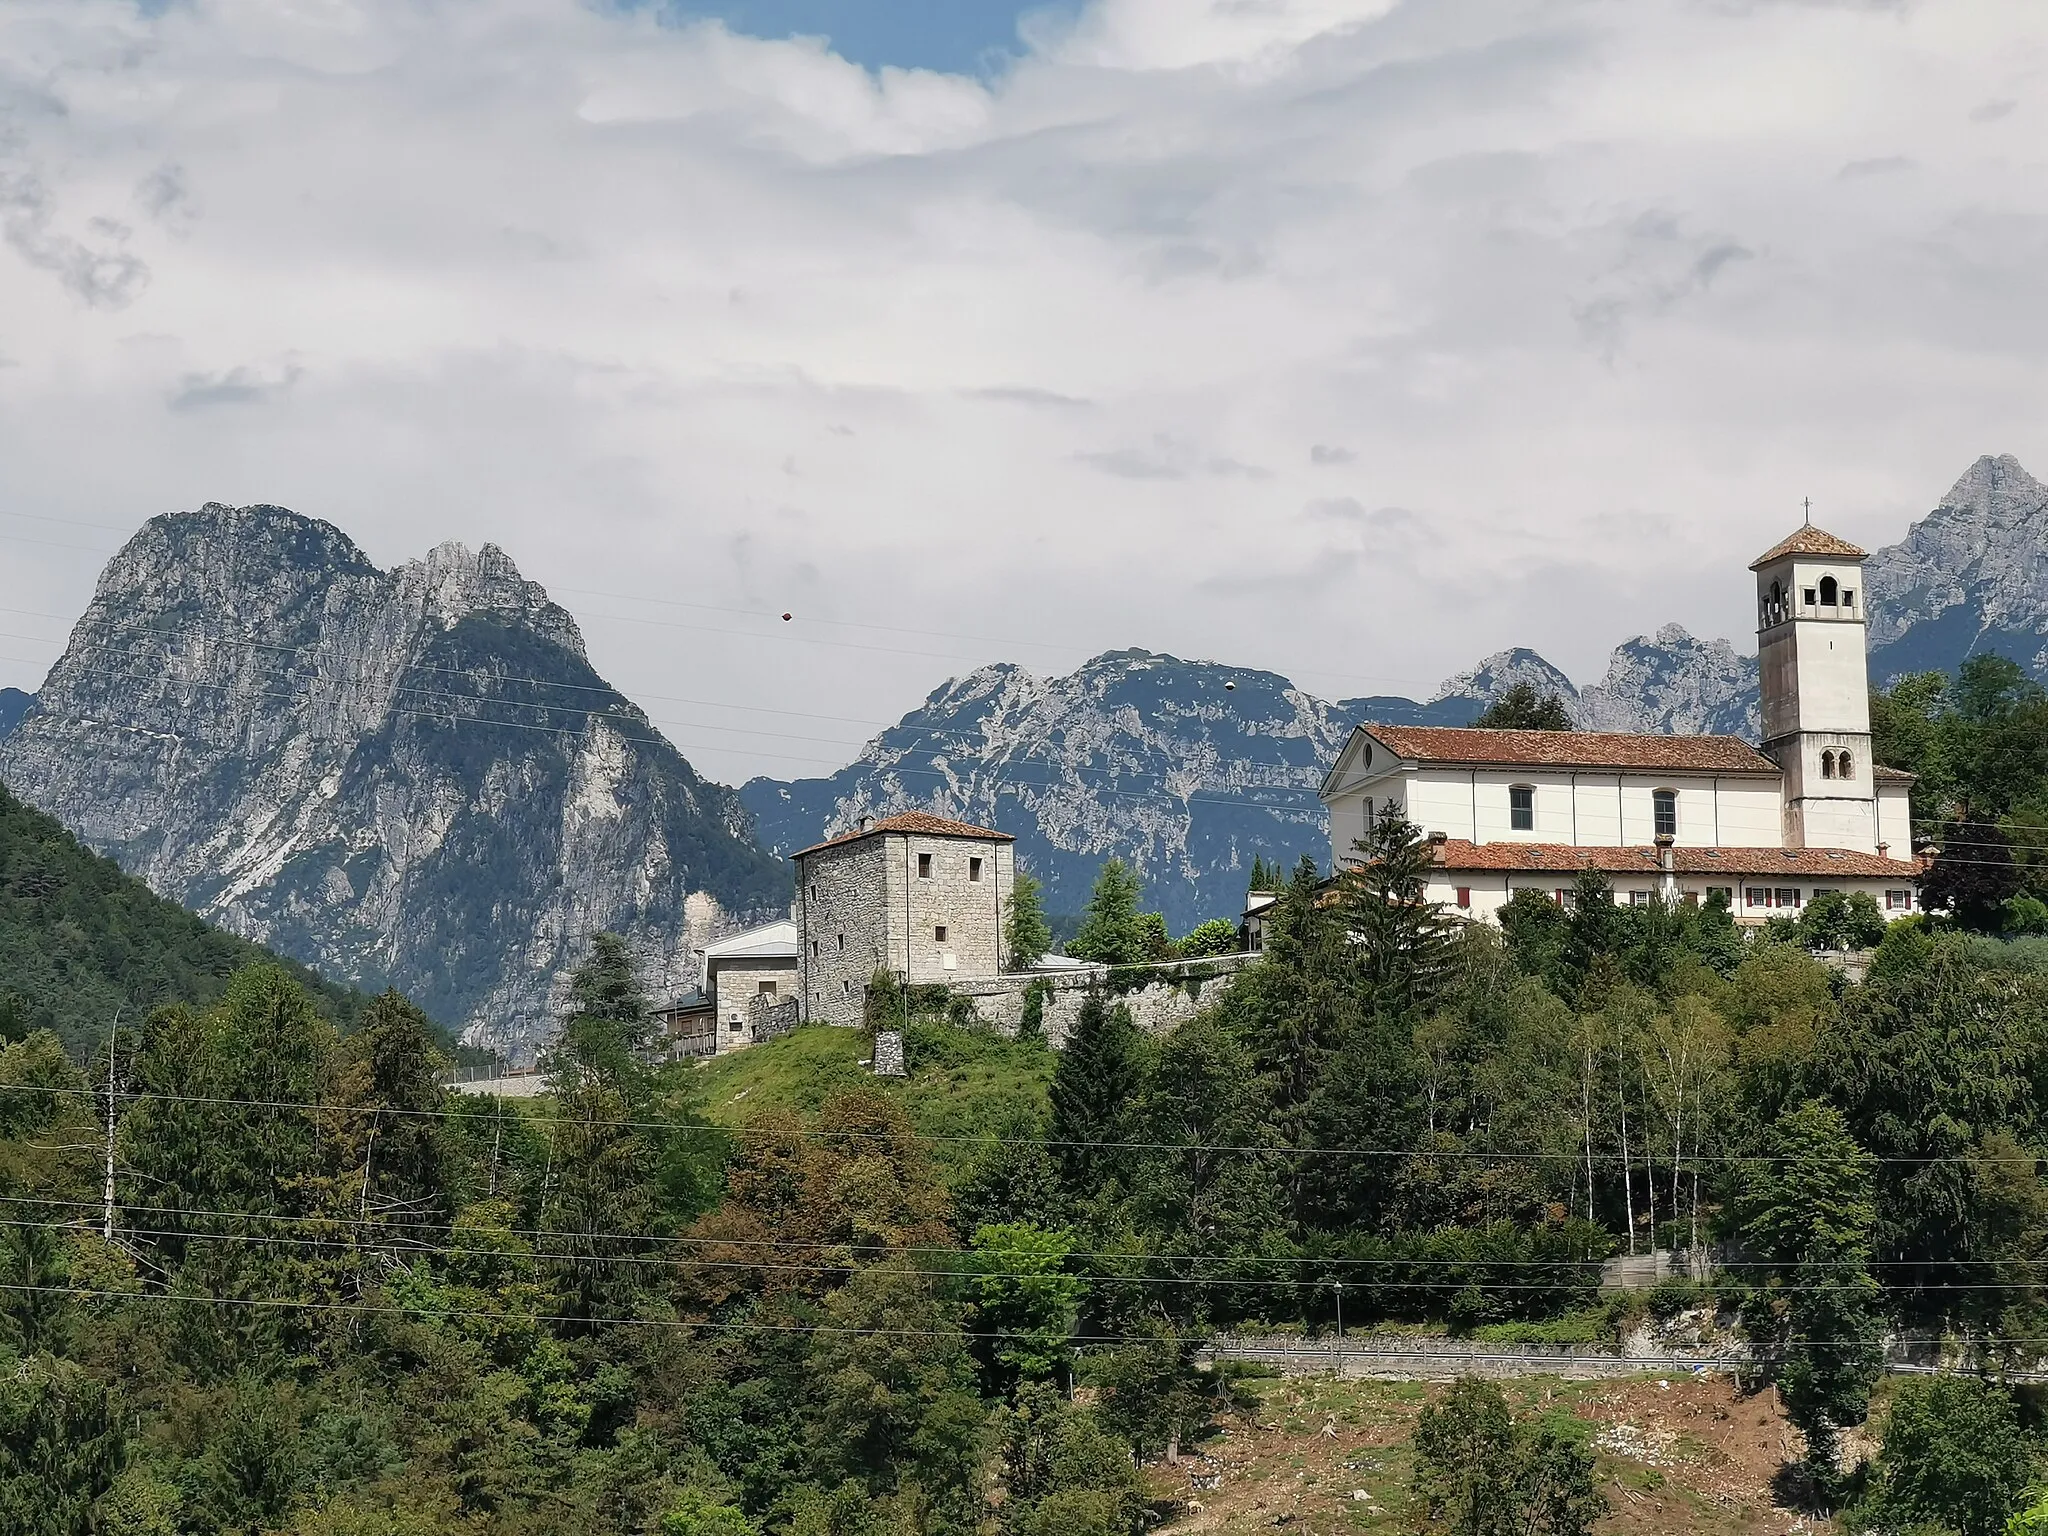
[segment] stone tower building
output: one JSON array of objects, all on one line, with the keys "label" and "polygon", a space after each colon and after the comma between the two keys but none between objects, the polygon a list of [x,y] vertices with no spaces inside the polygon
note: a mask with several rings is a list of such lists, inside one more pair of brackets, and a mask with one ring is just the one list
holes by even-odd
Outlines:
[{"label": "stone tower building", "polygon": [[853,831],[796,853],[799,990],[804,1020],[842,1025],[862,1024],[866,987],[878,967],[912,985],[990,980],[1005,969],[1004,934],[1014,881],[1014,839],[1009,835],[916,811],[862,823]]},{"label": "stone tower building", "polygon": [[[1869,715],[1862,549],[1808,524],[1752,563],[1758,585],[1762,751],[1782,768],[1784,845],[1791,849],[1828,848],[1876,852],[1879,836]],[[1909,847],[1903,826],[1892,835]]]}]

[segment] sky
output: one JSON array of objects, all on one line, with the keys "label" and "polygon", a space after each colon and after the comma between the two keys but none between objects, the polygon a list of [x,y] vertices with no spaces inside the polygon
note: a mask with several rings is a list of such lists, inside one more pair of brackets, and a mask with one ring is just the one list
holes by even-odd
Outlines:
[{"label": "sky", "polygon": [[0,684],[35,686],[111,550],[149,516],[215,502],[274,502],[335,523],[387,567],[449,540],[496,543],[582,621],[594,662],[714,778],[823,774],[948,677],[1003,659],[1049,675],[1126,645],[1275,670],[1317,695],[1419,694],[1493,650],[1529,644],[1587,683],[1616,643],[1671,621],[1754,648],[1748,562],[1802,516],[1873,548],[1895,540],[1984,452],[2048,466],[2048,7],[1997,0],[1099,0],[1023,12],[970,0],[736,0],[725,12],[534,0],[13,0],[0,18]]}]

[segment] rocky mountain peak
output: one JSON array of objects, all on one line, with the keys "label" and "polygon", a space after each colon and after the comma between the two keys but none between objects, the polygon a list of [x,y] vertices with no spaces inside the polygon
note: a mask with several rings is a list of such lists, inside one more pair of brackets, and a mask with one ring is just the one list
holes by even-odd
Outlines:
[{"label": "rocky mountain peak", "polygon": [[1517,647],[1491,654],[1472,667],[1444,681],[1429,702],[1438,703],[1453,699],[1470,699],[1485,707],[1519,684],[1528,683],[1540,695],[1556,695],[1570,707],[1577,705],[1578,690],[1566,675],[1531,649]]},{"label": "rocky mountain peak", "polygon": [[788,872],[753,843],[737,796],[700,778],[634,707],[590,669],[575,622],[495,546],[444,545],[386,574],[335,527],[278,507],[207,507],[151,520],[114,558],[33,704],[0,740],[0,779],[157,890],[229,929],[372,987],[395,982],[443,1020],[524,1055],[551,1028],[557,980],[599,928],[624,933],[643,954],[654,986],[670,987],[692,971],[691,952],[724,924],[786,907]]},{"label": "rocky mountain peak", "polygon": [[1952,667],[1963,657],[1984,651],[2011,656],[2038,677],[2048,677],[2048,490],[2009,454],[1979,458],[1928,516],[1913,526],[1901,542],[1877,552],[1866,567],[1873,681],[1882,684],[1908,672]]},{"label": "rocky mountain peak", "polygon": [[2048,488],[2026,471],[2014,455],[1981,455],[1953,485],[1932,516],[1956,510],[1974,511],[1990,520],[2012,525],[2038,514],[2048,498]]},{"label": "rocky mountain peak", "polygon": [[511,558],[496,544],[487,542],[476,552],[456,540],[434,546],[422,560],[401,565],[392,574],[401,593],[418,603],[422,618],[447,630],[469,617],[481,615],[541,633],[581,659],[586,654],[579,626],[568,612],[551,601],[543,585],[524,579]]}]

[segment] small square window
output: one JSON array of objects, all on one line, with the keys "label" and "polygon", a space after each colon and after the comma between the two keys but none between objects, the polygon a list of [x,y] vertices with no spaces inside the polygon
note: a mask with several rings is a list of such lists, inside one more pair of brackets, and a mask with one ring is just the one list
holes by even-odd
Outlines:
[{"label": "small square window", "polygon": [[1808,588],[1803,590],[1803,600],[1806,607],[1818,606],[1817,594],[1816,590]]},{"label": "small square window", "polygon": [[948,929],[946,925],[936,925],[934,929],[934,935],[935,941],[942,943],[946,941],[947,937]]},{"label": "small square window", "polygon": [[969,878],[971,882],[979,882],[982,878],[983,859],[979,857],[969,857]]},{"label": "small square window", "polygon": [[1856,593],[1855,589],[1843,588],[1841,594],[1841,607],[1850,607],[1854,605]]},{"label": "small square window", "polygon": [[930,879],[932,874],[932,862],[933,856],[929,853],[919,853],[917,857],[917,871],[919,879]]},{"label": "small square window", "polygon": [[763,980],[758,983],[757,994],[763,997],[772,998],[777,995],[778,985],[776,981],[770,980]]}]

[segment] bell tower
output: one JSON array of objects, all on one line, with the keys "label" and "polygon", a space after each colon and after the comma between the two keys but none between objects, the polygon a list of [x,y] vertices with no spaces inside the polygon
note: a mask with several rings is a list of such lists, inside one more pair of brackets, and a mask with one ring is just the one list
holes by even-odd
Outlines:
[{"label": "bell tower", "polygon": [[1783,830],[1786,847],[1876,851],[1876,813],[1869,714],[1863,570],[1867,552],[1808,523],[1753,562],[1758,584],[1762,751],[1783,769]]}]

